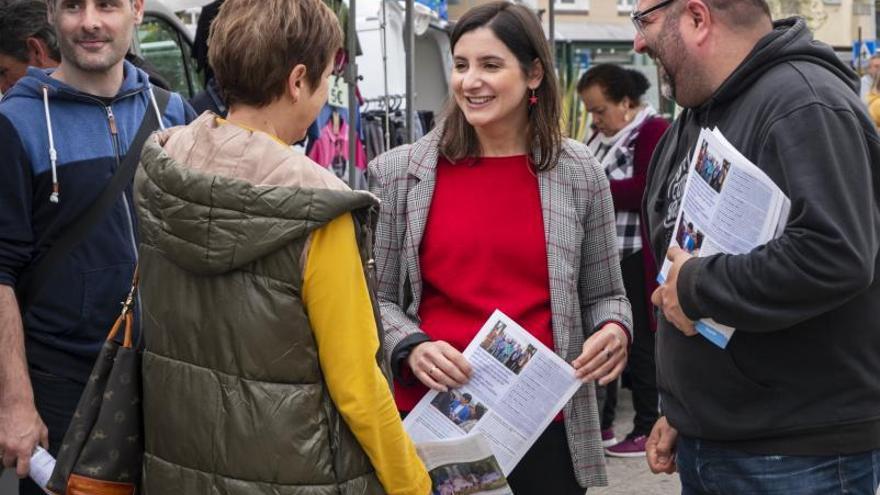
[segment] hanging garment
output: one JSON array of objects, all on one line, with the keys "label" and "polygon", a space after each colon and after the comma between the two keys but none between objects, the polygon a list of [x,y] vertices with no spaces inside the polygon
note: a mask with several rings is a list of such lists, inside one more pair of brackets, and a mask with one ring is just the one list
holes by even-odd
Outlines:
[{"label": "hanging garment", "polygon": [[[331,170],[340,178],[347,182],[349,181],[349,171],[348,124],[337,114],[336,118],[331,118],[322,129],[318,139],[307,155],[317,163]],[[361,140],[356,137],[355,165],[357,169],[355,183],[348,185],[354,189],[361,189],[366,187],[365,173],[367,164],[367,160]]]},{"label": "hanging garment", "polygon": [[[334,11],[342,29],[344,37],[344,47],[348,47],[348,29],[349,9],[346,3],[342,0],[324,0],[325,4]],[[362,49],[358,39],[356,39],[356,56],[362,55]]]},{"label": "hanging garment", "polygon": [[369,113],[365,113],[363,119],[363,129],[365,140],[367,158],[368,162],[372,160],[386,151],[385,146],[384,112],[379,114]]}]

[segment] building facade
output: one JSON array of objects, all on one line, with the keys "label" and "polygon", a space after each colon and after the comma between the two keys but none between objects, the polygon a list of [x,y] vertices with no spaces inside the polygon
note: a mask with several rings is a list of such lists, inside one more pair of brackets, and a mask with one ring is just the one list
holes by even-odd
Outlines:
[{"label": "building facade", "polygon": [[[799,15],[806,17],[816,34],[816,38],[842,51],[846,51],[859,36],[860,28],[863,41],[876,39],[877,14],[880,1],[876,0],[768,0],[775,18]],[[576,41],[596,41],[611,44],[620,41],[632,41],[634,33],[628,16],[637,0],[555,0],[557,39]],[[489,0],[449,0],[449,20],[456,19],[470,8]],[[550,0],[514,0],[536,9],[541,14],[546,26]]]},{"label": "building facade", "polygon": [[[555,46],[558,72],[564,94],[564,107],[569,117],[567,121],[569,135],[578,138],[583,136],[587,124],[573,87],[580,76],[590,65],[607,62],[634,68],[644,73],[653,84],[645,99],[669,117],[674,113],[674,103],[663,100],[658,89],[658,77],[655,65],[649,57],[635,53],[632,48],[635,31],[629,16],[638,0],[510,0],[534,8],[543,20],[545,32],[549,33],[549,1],[555,1]],[[807,19],[817,39],[834,47],[842,59],[853,62],[853,43],[858,40],[872,40],[876,38],[877,15],[880,0],[768,0],[773,18],[801,15]],[[449,19],[453,22],[469,9],[490,0],[448,0]]]}]

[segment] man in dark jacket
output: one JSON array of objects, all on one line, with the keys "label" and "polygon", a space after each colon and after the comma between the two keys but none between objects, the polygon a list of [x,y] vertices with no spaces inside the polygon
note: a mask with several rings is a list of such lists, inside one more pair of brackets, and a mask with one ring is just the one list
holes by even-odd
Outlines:
[{"label": "man in dark jacket", "polygon": [[226,116],[228,109],[224,100],[222,89],[214,76],[213,70],[208,59],[208,41],[211,25],[218,14],[224,0],[216,0],[202,7],[199,17],[193,45],[193,57],[196,63],[196,69],[202,74],[204,82],[204,89],[193,96],[190,103],[198,115],[209,110],[222,117]]},{"label": "man in dark jacket", "polygon": [[[40,290],[25,290],[26,283],[55,241],[96,201],[123,159],[146,113],[156,111],[154,92],[145,73],[124,60],[135,28],[143,16],[143,0],[108,1],[88,0],[73,2],[54,0],[49,3],[49,17],[56,31],[61,59],[58,69],[30,69],[0,102],[0,324],[0,450],[4,467],[15,468],[19,476],[27,476],[30,456],[38,442],[56,454],[100,348],[128,290],[137,258],[136,227],[130,188],[122,194],[78,244],[53,266]],[[177,95],[172,95],[162,119],[165,126],[182,124],[194,116],[186,103]],[[42,493],[34,484],[26,481],[20,486],[22,495]]]},{"label": "man in dark jacket", "polygon": [[[657,147],[650,167],[643,209],[657,263],[668,257],[673,263],[666,280],[651,299],[662,310],[657,333],[658,386],[663,414],[648,442],[648,463],[654,472],[679,471],[685,493],[875,493],[880,473],[880,318],[880,281],[877,277],[880,216],[878,204],[880,141],[858,97],[858,77],[824,44],[814,41],[802,18],[772,22],[764,0],[640,0],[632,17],[638,31],[634,48],[653,57],[660,67],[662,86],[685,109]],[[667,252],[692,155],[701,128],[716,128],[741,152],[765,172],[792,201],[785,233],[745,255],[717,255],[695,258],[676,248]],[[694,332],[694,320],[709,318],[738,329],[724,350]]]}]

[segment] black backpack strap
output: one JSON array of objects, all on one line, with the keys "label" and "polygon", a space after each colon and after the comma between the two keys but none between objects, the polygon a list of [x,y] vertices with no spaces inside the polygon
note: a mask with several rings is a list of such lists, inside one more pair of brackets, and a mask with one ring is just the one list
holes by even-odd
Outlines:
[{"label": "black backpack strap", "polygon": [[[17,294],[22,315],[24,315],[43,289],[52,271],[65,256],[84,239],[117,201],[127,186],[131,184],[138,166],[142,148],[147,138],[160,127],[152,102],[148,102],[146,111],[139,129],[126,154],[110,181],[95,202],[66,228],[32,270],[22,280],[17,289]],[[172,93],[157,87],[152,87],[160,115],[164,115]]]}]

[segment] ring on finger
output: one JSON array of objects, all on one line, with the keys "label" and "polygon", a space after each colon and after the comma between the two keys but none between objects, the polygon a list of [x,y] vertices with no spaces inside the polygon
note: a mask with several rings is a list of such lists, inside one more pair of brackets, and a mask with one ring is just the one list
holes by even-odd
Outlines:
[{"label": "ring on finger", "polygon": [[607,350],[605,354],[606,356],[606,360],[610,360],[613,354],[611,350]]},{"label": "ring on finger", "polygon": [[434,372],[437,370],[437,366],[435,365],[434,365],[428,370],[428,374],[433,377]]}]

